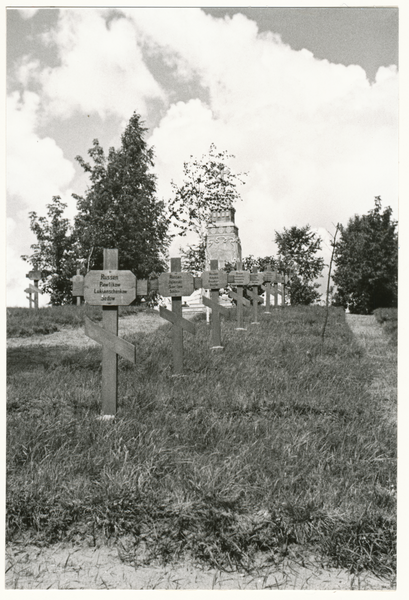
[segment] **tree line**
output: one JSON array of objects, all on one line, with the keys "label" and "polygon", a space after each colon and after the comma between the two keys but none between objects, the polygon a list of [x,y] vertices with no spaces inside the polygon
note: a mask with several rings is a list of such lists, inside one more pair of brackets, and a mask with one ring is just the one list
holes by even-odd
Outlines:
[{"label": "tree line", "polygon": [[[29,212],[30,226],[37,240],[31,247],[32,253],[21,258],[42,272],[41,290],[49,294],[51,306],[72,303],[71,278],[79,267],[82,275],[92,269],[102,269],[103,248],[119,248],[119,268],[130,270],[139,278],[149,278],[167,270],[168,249],[173,238],[194,231],[198,242],[180,249],[184,269],[197,273],[205,269],[205,238],[212,211],[230,207],[241,199],[239,187],[244,184],[247,173],[235,173],[227,164],[232,155],[220,151],[212,144],[207,154],[184,164],[182,185],[172,184],[173,197],[167,202],[157,199],[153,148],[149,148],[144,138],[146,130],[138,114],[134,112],[122,135],[119,149],[110,148],[107,156],[96,138],[89,152],[90,162],[77,155],[77,161],[89,178],[89,184],[83,196],[74,194],[77,211],[72,224],[64,215],[67,205],[56,195],[47,206],[47,216],[39,216],[35,211]],[[334,272],[332,278],[336,288],[331,287],[331,302],[357,313],[368,314],[376,308],[397,306],[398,246],[397,222],[392,218],[392,210],[388,207],[382,210],[381,198],[377,195],[374,207],[368,214],[351,218],[346,226],[337,225],[338,239],[333,241]],[[294,274],[287,288],[291,304],[312,304],[320,299],[318,278],[322,275],[324,260],[318,255],[322,248],[322,238],[308,226],[300,227],[292,226],[275,233],[276,256],[255,257],[250,255],[243,259],[243,268],[264,270],[267,266],[286,273],[291,268]]]}]

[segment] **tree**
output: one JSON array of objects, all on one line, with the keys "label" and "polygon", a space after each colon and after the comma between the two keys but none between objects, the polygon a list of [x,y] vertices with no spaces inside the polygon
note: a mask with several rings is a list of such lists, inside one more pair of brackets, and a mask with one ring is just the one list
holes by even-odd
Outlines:
[{"label": "tree", "polygon": [[241,199],[237,186],[245,183],[242,178],[245,174],[236,174],[228,167],[227,161],[235,156],[224,151],[218,152],[214,144],[211,144],[208,154],[203,156],[199,159],[194,159],[191,155],[191,161],[184,163],[184,177],[182,185],[178,186],[172,181],[172,187],[174,195],[169,204],[170,219],[176,230],[176,235],[184,236],[188,231],[197,233],[199,243],[190,248],[200,251],[205,242],[206,230],[210,220],[212,211],[231,207],[237,201]]},{"label": "tree", "polygon": [[182,270],[193,273],[195,276],[199,276],[199,274],[205,270],[206,262],[206,245],[205,241],[202,241],[197,244],[191,244],[184,248],[180,248],[180,250],[182,261]]},{"label": "tree", "polygon": [[298,228],[294,226],[289,229],[284,228],[283,233],[275,232],[275,241],[278,247],[278,259],[276,262],[276,269],[288,274],[289,269],[294,269],[294,273],[287,287],[291,304],[299,304],[308,305],[319,299],[321,295],[317,290],[320,285],[314,281],[321,275],[324,264],[323,258],[315,256],[321,249],[322,240],[318,234],[312,231],[310,225]]},{"label": "tree", "polygon": [[335,268],[333,279],[337,287],[337,302],[354,313],[363,314],[368,314],[378,307],[397,307],[398,247],[397,222],[392,219],[392,210],[389,206],[382,211],[381,196],[376,196],[375,201],[375,207],[365,215],[361,216],[356,215],[350,219],[347,226],[340,228],[340,238],[336,245],[334,260]]},{"label": "tree", "polygon": [[86,263],[86,270],[102,268],[103,256],[102,248],[117,248],[119,252],[119,269],[130,269],[137,277],[143,278],[152,273],[162,272],[165,268],[164,255],[168,245],[168,221],[166,217],[164,204],[156,198],[156,177],[149,171],[153,166],[153,149],[148,147],[143,138],[146,130],[141,123],[140,116],[134,112],[121,138],[121,147],[117,150],[110,148],[107,157],[96,138],[88,153],[94,162],[93,167],[80,156],[75,157],[85,172],[89,174],[91,183],[84,196],[73,195],[77,200],[78,213],[75,218],[75,233],[80,247],[80,251]]},{"label": "tree", "polygon": [[39,284],[39,288],[50,295],[50,303],[55,306],[72,302],[71,288],[72,284],[70,279],[75,272],[78,256],[78,249],[69,219],[62,217],[67,205],[61,201],[60,196],[54,196],[51,203],[47,205],[47,217],[39,216],[33,211],[29,213],[30,219],[30,227],[37,238],[37,242],[31,246],[34,254],[21,256],[23,260],[29,263],[36,269],[42,272],[42,279]]}]

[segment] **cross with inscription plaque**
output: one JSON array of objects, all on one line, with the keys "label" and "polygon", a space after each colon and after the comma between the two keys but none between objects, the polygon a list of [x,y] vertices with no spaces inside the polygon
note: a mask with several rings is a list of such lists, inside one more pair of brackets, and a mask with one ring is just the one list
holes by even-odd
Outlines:
[{"label": "cross with inscription plaque", "polygon": [[179,375],[183,373],[183,329],[192,334],[196,334],[196,329],[193,323],[182,317],[182,296],[190,296],[193,292],[195,287],[194,282],[194,278],[191,273],[181,272],[181,258],[171,258],[171,271],[167,273],[162,273],[158,279],[158,287],[159,293],[163,296],[172,298],[172,310],[170,311],[164,307],[160,306],[160,316],[173,324],[172,332],[173,348],[173,360],[174,374]]},{"label": "cross with inscription plaque", "polygon": [[250,273],[241,269],[242,265],[242,261],[237,261],[236,266],[238,270],[232,271],[228,274],[228,282],[233,284],[237,288],[237,292],[230,291],[228,295],[236,301],[237,307],[237,330],[247,330],[244,328],[243,311],[243,306],[250,306],[251,304],[249,300],[243,297],[243,288],[250,283]]},{"label": "cross with inscription plaque", "polygon": [[102,306],[102,327],[85,316],[85,332],[87,336],[102,345],[102,418],[112,418],[116,415],[117,405],[118,379],[118,355],[136,364],[136,349],[134,345],[118,337],[118,305],[129,305],[136,297],[136,277],[131,271],[123,270],[118,270],[118,249],[103,249],[103,271],[89,271],[86,275],[84,281],[84,300],[91,305]]},{"label": "cross with inscription plaque", "polygon": [[218,260],[213,258],[210,262],[210,270],[203,272],[201,277],[202,281],[202,285],[204,289],[210,289],[211,296],[209,300],[206,296],[202,296],[202,300],[203,304],[212,310],[211,318],[212,334],[212,344],[211,349],[223,349],[221,342],[221,335],[220,314],[228,314],[228,309],[219,304],[219,290],[227,287],[227,272],[218,269]]}]

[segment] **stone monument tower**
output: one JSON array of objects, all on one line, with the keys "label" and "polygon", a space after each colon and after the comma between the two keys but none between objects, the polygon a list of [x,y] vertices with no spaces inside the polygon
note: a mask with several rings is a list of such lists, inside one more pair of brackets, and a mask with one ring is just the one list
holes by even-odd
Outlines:
[{"label": "stone monument tower", "polygon": [[206,245],[206,269],[209,269],[210,260],[215,259],[219,260],[219,268],[223,268],[226,263],[235,263],[242,260],[241,243],[238,234],[238,228],[235,224],[235,209],[232,207],[229,208],[211,212],[211,220],[207,228]]}]

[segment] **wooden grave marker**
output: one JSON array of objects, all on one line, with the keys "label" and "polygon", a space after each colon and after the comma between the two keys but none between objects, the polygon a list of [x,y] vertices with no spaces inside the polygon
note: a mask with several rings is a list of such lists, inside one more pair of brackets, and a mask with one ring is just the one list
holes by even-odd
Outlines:
[{"label": "wooden grave marker", "polygon": [[77,307],[81,305],[82,298],[84,297],[84,277],[80,273],[80,269],[77,269],[76,275],[71,278],[72,284],[72,296],[76,297],[76,301]]},{"label": "wooden grave marker", "polygon": [[[42,272],[35,269],[26,274],[26,277],[33,281],[33,286],[30,284],[28,288],[24,292],[28,293],[27,299],[29,300],[29,308],[31,308],[34,303],[34,308],[38,309],[38,295],[43,293],[38,289],[38,283],[42,276]],[[34,300],[31,298],[33,293]]]},{"label": "wooden grave marker", "polygon": [[250,275],[250,282],[253,286],[253,290],[247,290],[247,293],[250,297],[252,301],[253,307],[253,316],[254,320],[251,324],[259,324],[258,317],[258,304],[263,302],[263,298],[258,294],[258,287],[263,284],[264,275],[263,273],[259,273],[257,267],[253,267],[252,271]]},{"label": "wooden grave marker", "polygon": [[211,317],[211,334],[212,344],[211,349],[223,349],[221,341],[221,333],[220,314],[228,314],[228,309],[219,304],[219,290],[227,287],[227,272],[218,269],[218,259],[210,260],[210,270],[203,272],[201,277],[202,281],[202,288],[210,290],[210,299],[203,295],[202,297],[202,301],[204,305],[212,310]]},{"label": "wooden grave marker", "polygon": [[118,337],[118,305],[129,305],[136,298],[136,277],[129,271],[118,271],[118,249],[104,249],[102,271],[89,271],[86,275],[84,281],[84,293],[85,301],[91,305],[102,306],[103,315],[101,327],[85,316],[85,332],[87,336],[102,345],[102,418],[113,418],[117,410],[118,376],[118,354],[136,364],[136,350],[135,346]]},{"label": "wooden grave marker", "polygon": [[228,295],[232,298],[236,300],[237,306],[237,325],[236,330],[245,330],[243,316],[243,306],[250,306],[251,302],[247,299],[243,297],[243,288],[250,283],[250,273],[241,269],[242,265],[241,261],[236,262],[237,270],[231,271],[228,275],[228,282],[233,284],[237,288],[237,292],[230,291]]},{"label": "wooden grave marker", "polygon": [[274,279],[274,272],[273,272],[270,264],[268,264],[265,271],[263,273],[263,283],[262,288],[266,293],[266,307],[265,314],[271,314],[270,308],[271,304],[271,286]]},{"label": "wooden grave marker", "polygon": [[196,332],[195,324],[182,317],[182,296],[189,296],[193,293],[195,286],[194,278],[192,274],[181,271],[181,258],[171,258],[171,269],[170,273],[162,273],[158,279],[158,288],[159,294],[172,298],[172,310],[170,311],[164,307],[160,306],[160,316],[173,324],[172,333],[173,370],[175,375],[179,375],[183,373],[183,329],[194,335]]}]

